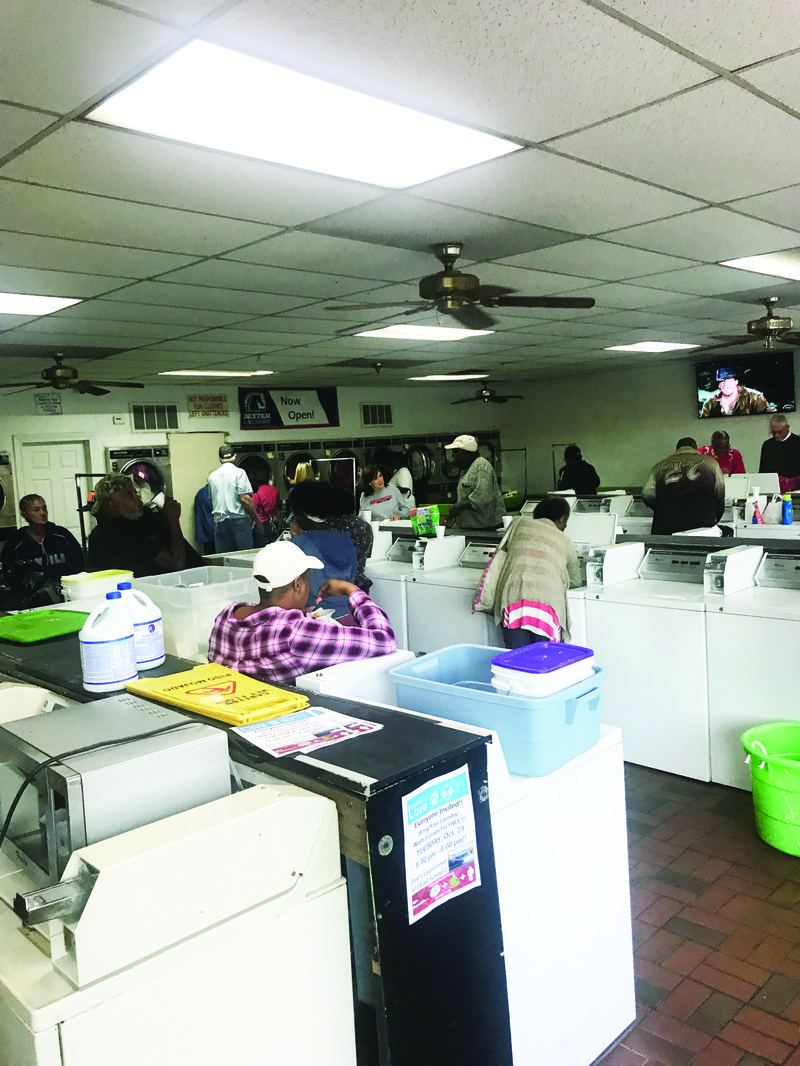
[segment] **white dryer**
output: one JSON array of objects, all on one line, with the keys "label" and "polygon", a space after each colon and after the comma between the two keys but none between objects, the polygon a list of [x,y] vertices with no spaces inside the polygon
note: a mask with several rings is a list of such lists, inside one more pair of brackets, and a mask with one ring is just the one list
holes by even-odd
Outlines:
[{"label": "white dryer", "polygon": [[589,587],[586,594],[587,643],[607,672],[603,701],[603,722],[622,729],[625,758],[630,762],[705,781],[710,781],[709,713],[706,656],[706,609],[703,581],[706,550],[650,548],[640,566],[638,579],[609,586]]},{"label": "white dryer", "polygon": [[20,523],[16,508],[16,496],[14,486],[13,473],[9,455],[5,453],[0,453],[0,527],[17,527]]},{"label": "white dryer", "polygon": [[751,776],[739,738],[746,729],[766,722],[797,717],[789,698],[800,683],[800,657],[796,654],[800,643],[800,552],[775,550],[766,553],[757,574],[758,587],[719,597],[709,598],[707,613],[708,680],[711,747],[711,780],[747,790],[751,788]]},{"label": "white dryer", "polygon": [[147,504],[160,493],[172,496],[171,466],[168,446],[136,446],[124,448],[106,448],[106,463],[109,473],[120,473],[131,477],[143,502]]}]

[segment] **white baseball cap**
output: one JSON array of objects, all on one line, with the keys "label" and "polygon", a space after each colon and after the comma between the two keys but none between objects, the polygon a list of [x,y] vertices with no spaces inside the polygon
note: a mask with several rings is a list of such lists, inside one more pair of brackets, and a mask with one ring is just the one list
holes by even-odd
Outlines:
[{"label": "white baseball cap", "polygon": [[444,445],[446,450],[455,449],[461,449],[468,452],[476,452],[478,449],[478,442],[474,436],[462,434],[456,437],[452,443]]},{"label": "white baseball cap", "polygon": [[289,584],[296,578],[310,569],[324,569],[324,564],[320,559],[306,554],[298,547],[289,541],[276,541],[262,548],[254,560],[253,575],[257,585],[267,591],[271,591]]}]

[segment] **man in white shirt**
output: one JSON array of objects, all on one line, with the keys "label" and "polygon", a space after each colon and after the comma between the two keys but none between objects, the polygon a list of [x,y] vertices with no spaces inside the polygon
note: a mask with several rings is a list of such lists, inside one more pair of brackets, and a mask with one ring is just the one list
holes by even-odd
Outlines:
[{"label": "man in white shirt", "polygon": [[208,483],[214,526],[214,542],[216,552],[240,550],[253,547],[252,529],[263,532],[263,527],[251,499],[252,487],[245,471],[235,466],[236,455],[232,447],[226,444],[219,448],[220,467],[209,475]]}]

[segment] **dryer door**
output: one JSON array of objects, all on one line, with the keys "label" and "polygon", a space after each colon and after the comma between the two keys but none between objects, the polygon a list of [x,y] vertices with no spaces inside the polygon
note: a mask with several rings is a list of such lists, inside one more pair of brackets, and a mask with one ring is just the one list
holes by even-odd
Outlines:
[{"label": "dryer door", "polygon": [[328,478],[337,489],[352,494],[356,491],[362,461],[356,452],[346,448],[334,451],[331,455],[331,462],[327,464],[328,470]]},{"label": "dryer door", "polygon": [[407,447],[408,465],[413,479],[415,491],[424,492],[436,471],[436,460],[433,453],[429,447],[423,444],[414,444]]},{"label": "dryer door", "polygon": [[308,451],[299,451],[289,455],[285,460],[283,472],[283,480],[286,489],[291,489],[292,485],[290,479],[294,479],[297,466],[302,463],[310,463],[316,479],[319,475],[319,469],[315,457]]},{"label": "dryer door", "polygon": [[163,471],[153,459],[145,457],[137,457],[119,464],[119,473],[127,475],[131,477],[142,501],[146,506],[160,493],[169,494],[169,489]]},{"label": "dryer door", "polygon": [[0,465],[0,526],[6,527],[11,526],[16,527],[18,523],[13,486],[13,481],[10,466]]},{"label": "dryer door", "polygon": [[243,454],[237,458],[236,465],[244,470],[250,481],[253,492],[261,485],[271,482],[273,473],[270,461],[260,453]]}]

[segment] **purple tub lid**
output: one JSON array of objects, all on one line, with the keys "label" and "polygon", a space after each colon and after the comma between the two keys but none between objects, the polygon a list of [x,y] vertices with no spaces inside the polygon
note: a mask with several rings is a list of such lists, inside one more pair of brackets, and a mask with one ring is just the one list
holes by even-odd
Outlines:
[{"label": "purple tub lid", "polygon": [[540,641],[523,647],[501,653],[492,659],[492,664],[502,668],[537,674],[545,674],[575,664],[593,656],[594,652],[590,649],[574,645],[544,641]]}]

